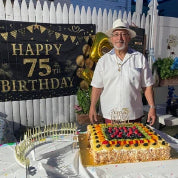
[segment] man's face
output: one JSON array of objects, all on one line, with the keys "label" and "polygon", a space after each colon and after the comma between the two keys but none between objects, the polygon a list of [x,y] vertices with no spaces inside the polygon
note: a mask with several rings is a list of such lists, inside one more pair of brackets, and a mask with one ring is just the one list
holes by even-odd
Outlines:
[{"label": "man's face", "polygon": [[116,50],[123,50],[127,48],[128,46],[129,40],[130,42],[130,37],[128,31],[123,29],[122,30],[118,29],[118,30],[113,31],[111,38],[111,41],[113,45]]}]

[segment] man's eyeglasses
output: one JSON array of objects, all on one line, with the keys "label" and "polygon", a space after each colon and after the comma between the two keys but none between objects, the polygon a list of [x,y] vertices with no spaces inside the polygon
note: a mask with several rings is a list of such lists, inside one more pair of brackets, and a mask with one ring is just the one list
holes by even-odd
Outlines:
[{"label": "man's eyeglasses", "polygon": [[126,33],[114,33],[113,35],[112,33],[112,37],[119,37],[120,36],[125,37],[130,34]]}]

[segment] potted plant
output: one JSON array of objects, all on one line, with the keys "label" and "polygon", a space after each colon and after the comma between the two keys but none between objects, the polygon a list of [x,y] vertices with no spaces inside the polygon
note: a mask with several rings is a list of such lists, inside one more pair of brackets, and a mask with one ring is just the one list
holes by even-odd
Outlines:
[{"label": "potted plant", "polygon": [[160,86],[173,85],[177,85],[178,83],[178,70],[176,65],[178,65],[177,58],[173,59],[169,57],[167,58],[160,59],[160,57],[153,65],[153,70],[157,70],[156,71],[158,74],[160,83],[159,81],[159,84]]},{"label": "potted plant", "polygon": [[[78,105],[75,105],[75,111],[77,114],[77,121],[80,125],[85,124],[89,124],[91,123],[89,118],[89,114],[91,99],[91,92],[92,88],[90,87],[87,89],[83,89],[79,88],[77,92],[77,95]],[[102,117],[98,115],[97,117],[98,122],[102,122],[103,121]],[[96,108],[97,113],[99,109],[99,102],[98,102]]]}]

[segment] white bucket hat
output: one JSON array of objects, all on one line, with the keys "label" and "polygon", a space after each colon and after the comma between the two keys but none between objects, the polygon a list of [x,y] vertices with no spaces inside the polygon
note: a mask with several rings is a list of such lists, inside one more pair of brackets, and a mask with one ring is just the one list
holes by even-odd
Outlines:
[{"label": "white bucket hat", "polygon": [[118,29],[124,29],[128,31],[130,36],[130,38],[134,38],[136,36],[136,32],[130,29],[129,26],[128,22],[124,21],[120,19],[118,19],[113,22],[113,27],[109,30],[106,32],[106,35],[110,37],[111,37],[111,36],[113,32],[114,31]]}]

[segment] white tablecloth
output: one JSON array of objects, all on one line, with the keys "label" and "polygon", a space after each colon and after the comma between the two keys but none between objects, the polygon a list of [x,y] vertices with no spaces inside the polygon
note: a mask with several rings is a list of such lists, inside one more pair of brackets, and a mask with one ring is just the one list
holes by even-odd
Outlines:
[{"label": "white tablecloth", "polygon": [[[35,149],[35,151],[31,151],[29,155],[30,160],[30,165],[31,171],[27,177],[38,178],[43,178],[47,177],[54,178],[65,178],[69,177],[82,178],[142,178],[178,178],[178,159],[175,159],[163,161],[158,161],[134,163],[129,163],[106,165],[107,166],[90,167],[84,168],[81,162],[78,149],[72,149],[72,146],[70,142],[56,142],[45,144]],[[0,147],[0,177],[9,178],[26,178],[26,169],[23,168],[15,162],[14,151],[15,145],[4,145]],[[165,140],[169,142],[172,147],[178,151],[178,140],[171,137],[165,134],[160,131],[156,130]]]}]

